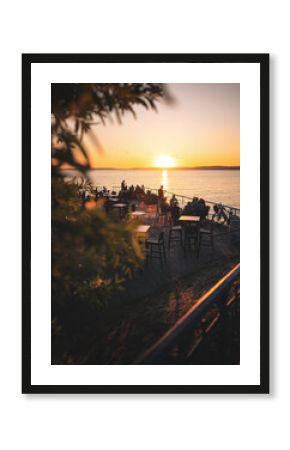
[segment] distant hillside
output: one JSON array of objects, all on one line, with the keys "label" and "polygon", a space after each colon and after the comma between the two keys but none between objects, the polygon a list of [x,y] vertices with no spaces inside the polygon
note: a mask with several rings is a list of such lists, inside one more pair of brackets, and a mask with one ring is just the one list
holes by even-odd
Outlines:
[{"label": "distant hillside", "polygon": [[[240,166],[197,166],[193,167],[177,167],[166,169],[169,170],[240,170]],[[106,167],[104,168],[93,168],[90,170],[101,170],[99,171],[108,170],[162,170],[162,168],[154,167],[134,168],[118,168]],[[71,169],[68,168],[63,170],[74,170],[76,169]]]},{"label": "distant hillside", "polygon": [[240,170],[240,166],[195,166],[197,167],[192,167],[188,168],[188,167],[179,168],[179,169],[184,170]]},{"label": "distant hillside", "polygon": [[[240,166],[197,166],[193,167],[178,167],[170,168],[167,170],[240,170]],[[105,168],[95,168],[91,170],[162,170],[162,168],[154,167],[134,168],[112,168],[109,167]]]}]

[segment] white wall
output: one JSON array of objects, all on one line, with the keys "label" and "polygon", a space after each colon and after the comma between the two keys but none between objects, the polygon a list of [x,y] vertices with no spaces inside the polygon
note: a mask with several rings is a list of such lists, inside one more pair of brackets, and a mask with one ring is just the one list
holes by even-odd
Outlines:
[{"label": "white wall", "polygon": [[[288,276],[289,182],[289,86],[290,80],[288,14],[286,1],[198,1],[160,2],[148,0],[144,2],[128,1],[103,1],[101,6],[97,1],[39,2],[26,0],[25,2],[6,2],[1,8],[1,103],[0,107],[1,141],[1,155],[11,166],[1,165],[2,210],[4,214],[1,223],[1,316],[0,331],[1,353],[1,396],[0,407],[2,411],[0,442],[2,448],[47,449],[58,448],[81,449],[94,448],[107,449],[190,448],[195,447],[223,449],[272,448],[280,438],[283,449],[288,439],[289,362],[288,323],[290,315],[288,294],[284,292]],[[40,396],[23,396],[20,392],[21,367],[20,238],[20,191],[21,103],[21,52],[271,52],[271,107],[272,237],[271,254],[272,276],[271,292],[272,296],[271,319],[272,325],[271,396]]]}]

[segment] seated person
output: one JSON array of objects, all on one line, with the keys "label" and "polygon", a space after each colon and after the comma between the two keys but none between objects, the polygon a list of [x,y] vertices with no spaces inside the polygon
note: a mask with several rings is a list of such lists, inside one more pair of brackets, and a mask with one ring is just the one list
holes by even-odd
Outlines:
[{"label": "seated person", "polygon": [[184,213],[186,215],[193,215],[193,209],[192,202],[188,202],[184,208],[183,214]]},{"label": "seated person", "polygon": [[209,208],[206,204],[204,199],[200,198],[197,203],[196,207],[197,211],[197,215],[198,215],[204,220],[208,214]]},{"label": "seated person", "polygon": [[104,202],[103,207],[106,213],[109,214],[110,210],[111,212],[112,206],[112,202],[107,198],[109,197],[105,197],[105,198]]},{"label": "seated person", "polygon": [[150,205],[148,204],[156,205],[158,201],[158,198],[156,194],[154,194],[149,190],[147,190],[144,200],[145,204]]},{"label": "seated person", "polygon": [[138,185],[137,184],[135,191],[136,198],[139,202],[140,201],[144,199],[144,192],[140,186]]},{"label": "seated person", "polygon": [[95,197],[95,199],[98,199],[99,195],[98,188],[96,187],[94,191]]},{"label": "seated person", "polygon": [[198,214],[198,199],[197,197],[193,197],[192,202],[191,202],[193,214],[199,215]]}]

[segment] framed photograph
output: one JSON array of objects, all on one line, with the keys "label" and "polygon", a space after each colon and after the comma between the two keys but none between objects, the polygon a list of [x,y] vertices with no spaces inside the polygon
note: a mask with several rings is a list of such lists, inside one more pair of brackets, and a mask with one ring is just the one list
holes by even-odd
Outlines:
[{"label": "framed photograph", "polygon": [[22,393],[269,393],[269,54],[22,54],[23,226]]}]

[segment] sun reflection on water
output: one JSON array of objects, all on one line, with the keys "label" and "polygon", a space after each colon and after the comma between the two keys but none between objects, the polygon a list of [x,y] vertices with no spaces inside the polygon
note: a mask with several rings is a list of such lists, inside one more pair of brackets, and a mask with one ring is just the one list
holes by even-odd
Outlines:
[{"label": "sun reflection on water", "polygon": [[162,170],[161,181],[162,186],[163,184],[164,190],[168,190],[168,171],[165,169]]}]

